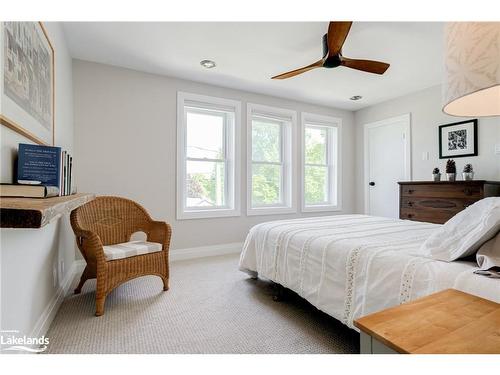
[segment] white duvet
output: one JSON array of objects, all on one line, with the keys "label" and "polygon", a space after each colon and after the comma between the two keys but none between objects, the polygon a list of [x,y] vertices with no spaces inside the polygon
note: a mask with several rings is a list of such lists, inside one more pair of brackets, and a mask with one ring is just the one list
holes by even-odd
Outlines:
[{"label": "white duvet", "polygon": [[419,250],[421,245],[440,225],[361,215],[338,215],[332,216],[268,222],[257,225],[250,230],[244,245],[240,260],[240,269],[252,275],[269,279],[294,291],[318,308],[352,328],[354,319],[370,313],[448,288],[455,288],[500,302],[500,280],[472,274],[477,267],[476,263],[462,261],[444,262],[423,257]]}]

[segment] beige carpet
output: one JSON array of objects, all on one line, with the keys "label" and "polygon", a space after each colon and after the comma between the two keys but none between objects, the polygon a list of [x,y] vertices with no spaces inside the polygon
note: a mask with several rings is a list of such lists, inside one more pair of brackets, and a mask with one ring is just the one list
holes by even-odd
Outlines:
[{"label": "beige carpet", "polygon": [[274,287],[271,283],[252,279],[237,269],[238,258],[235,254],[194,260],[175,262],[171,265],[170,291],[162,292],[162,281],[156,277],[145,277],[133,280],[117,288],[107,297],[105,316],[94,318],[94,281],[88,281],[80,295],[68,297],[63,303],[47,335],[51,341],[47,353],[354,353],[359,351],[358,334],[313,307],[294,295],[289,295],[283,302],[274,302],[272,298]]}]

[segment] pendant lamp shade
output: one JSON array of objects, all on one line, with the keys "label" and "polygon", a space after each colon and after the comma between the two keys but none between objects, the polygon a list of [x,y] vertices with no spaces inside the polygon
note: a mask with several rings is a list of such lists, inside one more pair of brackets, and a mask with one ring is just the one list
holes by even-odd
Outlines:
[{"label": "pendant lamp shade", "polygon": [[443,86],[443,111],[449,115],[469,117],[494,116],[500,116],[500,22],[458,22],[445,24],[445,80]]}]

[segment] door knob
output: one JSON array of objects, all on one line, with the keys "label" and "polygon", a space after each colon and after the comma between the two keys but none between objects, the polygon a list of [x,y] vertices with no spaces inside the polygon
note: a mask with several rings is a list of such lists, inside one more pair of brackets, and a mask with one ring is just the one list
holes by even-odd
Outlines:
[{"label": "door knob", "polygon": [[372,181],[370,182],[369,183],[370,186],[375,186],[375,182]]}]

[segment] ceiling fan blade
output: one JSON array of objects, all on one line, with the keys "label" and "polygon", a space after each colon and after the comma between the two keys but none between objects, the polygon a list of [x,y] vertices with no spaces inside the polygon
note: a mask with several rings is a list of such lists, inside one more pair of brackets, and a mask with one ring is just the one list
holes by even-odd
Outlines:
[{"label": "ceiling fan blade", "polygon": [[330,22],[327,35],[328,52],[328,56],[334,56],[340,53],[340,52],[349,32],[352,24],[352,22],[344,21],[346,22]]},{"label": "ceiling fan blade", "polygon": [[304,67],[291,71],[272,77],[271,79],[284,79],[292,77],[303,73],[313,69],[318,68],[323,66],[323,60],[319,60],[319,61]]},{"label": "ceiling fan blade", "polygon": [[367,72],[377,74],[384,74],[387,69],[389,68],[390,64],[376,61],[368,60],[352,59],[341,57],[341,65],[350,68]]}]

